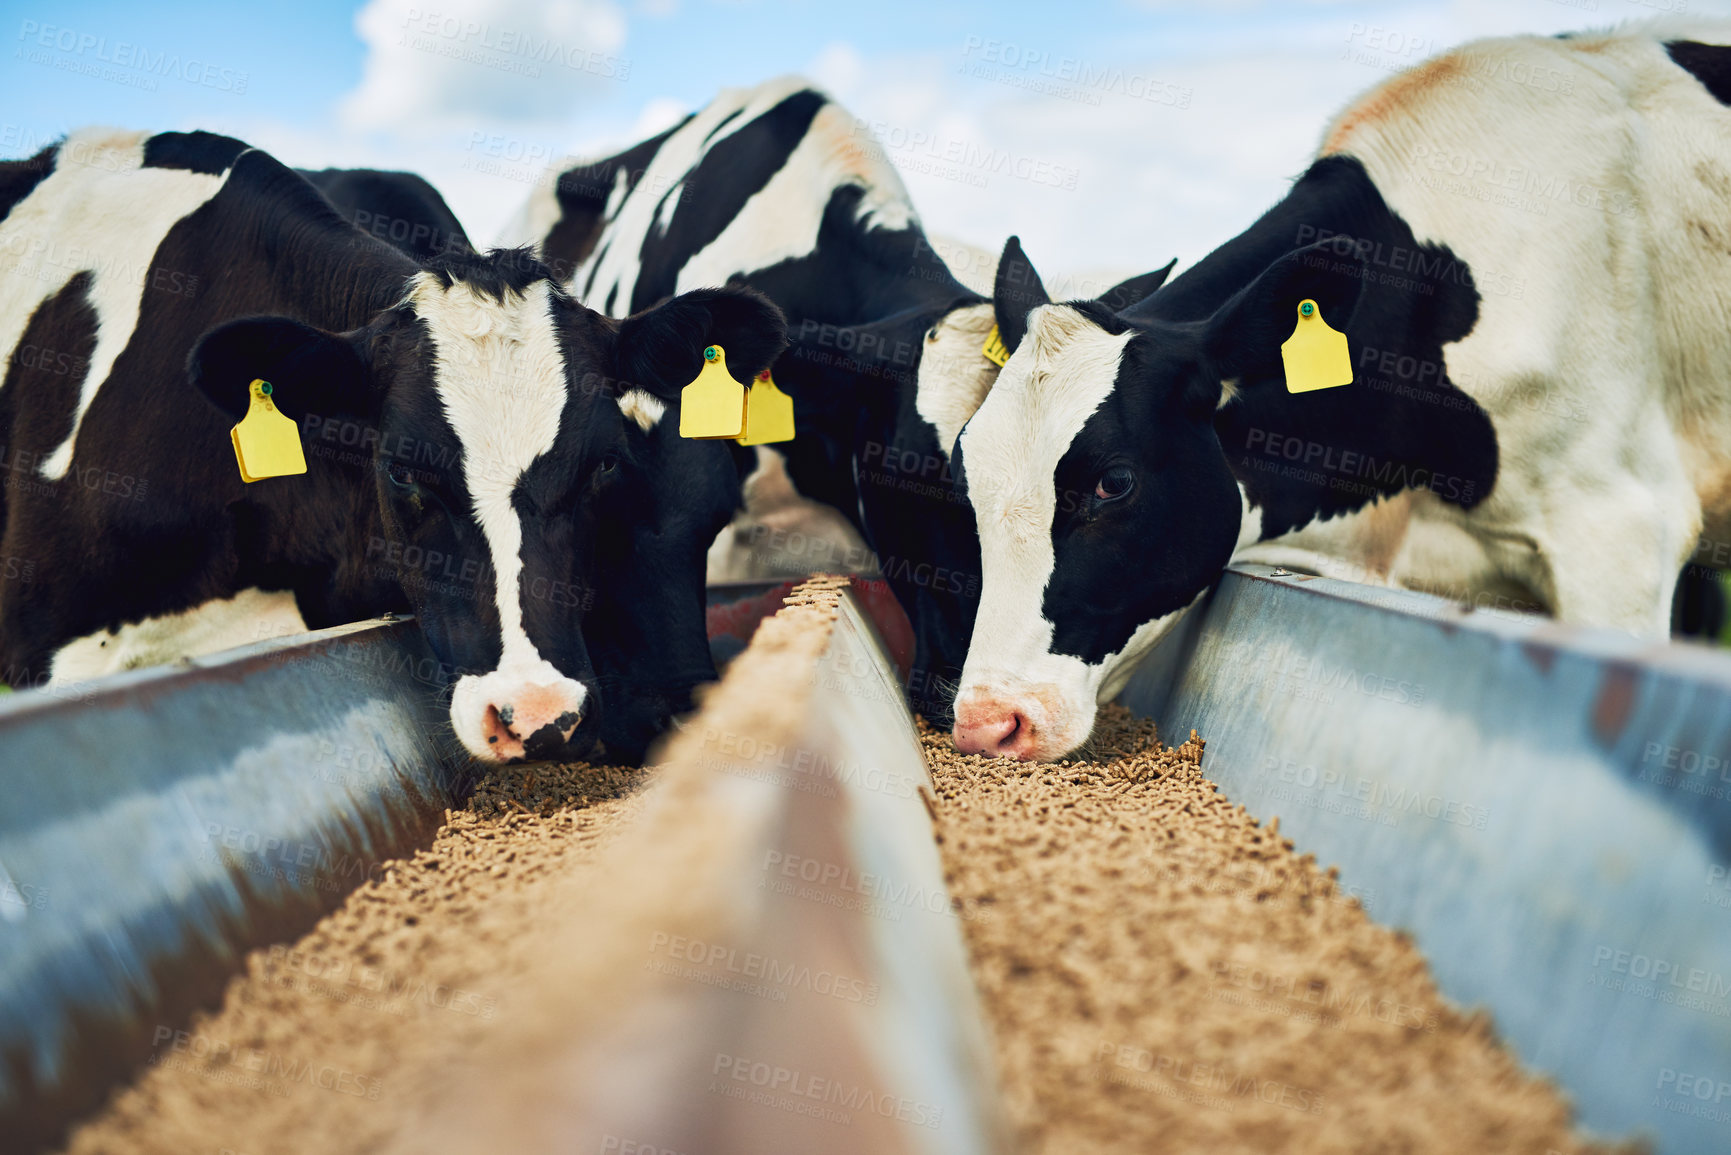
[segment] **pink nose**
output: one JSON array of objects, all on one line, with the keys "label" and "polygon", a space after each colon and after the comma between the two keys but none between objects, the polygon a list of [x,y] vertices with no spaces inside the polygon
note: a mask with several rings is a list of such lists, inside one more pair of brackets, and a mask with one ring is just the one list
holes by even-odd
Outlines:
[{"label": "pink nose", "polygon": [[952,736],[958,751],[967,754],[1010,757],[1026,760],[1031,757],[1034,736],[1027,718],[1019,711],[992,703],[958,709]]},{"label": "pink nose", "polygon": [[483,732],[492,754],[502,761],[525,757],[528,743],[539,735],[541,743],[549,744],[556,733],[558,741],[568,741],[582,720],[583,704],[579,698],[557,686],[528,685],[513,695],[510,703],[487,705],[483,721]]}]

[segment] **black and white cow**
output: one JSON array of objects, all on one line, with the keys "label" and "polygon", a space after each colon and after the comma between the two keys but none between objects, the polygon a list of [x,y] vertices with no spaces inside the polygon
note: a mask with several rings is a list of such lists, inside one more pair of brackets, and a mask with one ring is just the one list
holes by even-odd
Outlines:
[{"label": "black and white cow", "polygon": [[[1497,604],[1534,604],[1564,620],[1666,636],[1674,578],[1704,530],[1722,541],[1731,515],[1731,163],[1731,49],[1717,43],[1663,42],[1638,28],[1614,34],[1474,42],[1394,77],[1348,107],[1328,128],[1318,159],[1268,214],[1144,301],[1116,313],[1086,304],[1044,304],[1004,337],[1016,351],[958,441],[957,462],[983,541],[984,595],[958,701],[955,736],[960,749],[1032,759],[1054,759],[1088,739],[1098,707],[1233,557]],[[1348,338],[1354,380],[1344,387],[1289,393],[1280,354],[1306,297]]]},{"label": "black and white cow", "polygon": [[473,247],[459,221],[435,188],[421,176],[409,172],[366,169],[296,170],[323,193],[343,218],[362,231],[388,242],[423,264],[441,254],[473,252]]},{"label": "black and white cow", "polygon": [[[14,685],[83,678],[279,633],[411,608],[452,677],[451,725],[471,753],[489,760],[583,754],[616,710],[584,644],[583,617],[640,619],[639,632],[703,634],[702,610],[638,573],[596,573],[601,543],[631,532],[613,524],[638,515],[641,466],[624,431],[621,390],[671,397],[697,374],[705,344],[725,343],[742,374],[767,366],[784,345],[781,317],[762,297],[739,289],[690,294],[620,322],[579,306],[527,252],[443,256],[425,267],[347,224],[309,183],[262,151],[205,132],[149,134],[98,129],[77,132],[30,160],[0,164],[0,346],[8,357],[0,392],[0,555],[27,563],[0,570],[0,668]],[[256,377],[271,382],[279,409],[298,423],[308,472],[243,484],[228,437]]]},{"label": "black and white cow", "polygon": [[[745,283],[767,294],[788,316],[791,347],[774,366],[775,380],[795,398],[798,437],[777,447],[800,494],[833,506],[853,520],[916,631],[911,697],[927,714],[945,719],[972,625],[979,585],[979,556],[971,512],[953,486],[949,449],[998,372],[981,350],[995,321],[994,304],[960,284],[927,239],[900,178],[869,128],[803,79],[787,76],[749,89],[729,90],[673,128],[616,156],[570,166],[540,187],[514,228],[554,267],[572,267],[571,290],[591,306],[619,316],[693,287]],[[1163,272],[1113,290],[1124,303],[1150,292]],[[997,299],[1029,308],[1022,286],[1000,276]],[[678,440],[657,411],[642,421],[647,436]],[[741,469],[752,469],[756,455],[741,455]]]}]

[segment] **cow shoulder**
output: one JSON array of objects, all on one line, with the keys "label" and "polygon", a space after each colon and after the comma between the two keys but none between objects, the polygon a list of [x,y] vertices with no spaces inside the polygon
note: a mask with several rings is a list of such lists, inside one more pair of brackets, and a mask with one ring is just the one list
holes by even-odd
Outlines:
[{"label": "cow shoulder", "polygon": [[665,143],[691,119],[689,115],[674,126],[618,154],[600,160],[580,161],[561,171],[551,185],[549,197],[536,190],[537,211],[543,216],[534,234],[540,241],[540,256],[565,279],[592,254],[606,222],[637,186],[649,165]]},{"label": "cow shoulder", "polygon": [[[756,267],[770,262],[762,253],[784,254],[787,243],[763,244],[765,238],[799,232],[794,223],[814,214],[809,202],[815,190],[782,178],[828,100],[814,89],[800,88],[749,119],[735,109],[725,127],[717,123],[699,144],[702,157],[683,174],[642,191],[655,202],[651,217],[657,226],[647,231],[639,250],[640,271],[632,306],[640,309],[681,289],[725,283],[729,276],[753,270],[737,267],[742,259]],[[745,210],[760,195],[777,202],[768,213],[758,206],[761,219],[748,233]],[[750,237],[747,249],[718,241],[728,234]],[[763,223],[770,223],[776,232],[761,234]],[[716,253],[724,254],[720,266],[714,260]]]},{"label": "cow shoulder", "polygon": [[[621,184],[615,172],[602,188],[578,189],[581,198],[604,197],[604,223],[591,251],[571,279],[572,289],[591,307],[615,316],[632,311],[647,246],[656,233],[664,234],[691,188],[690,178],[713,149],[765,113],[808,88],[799,78],[786,77],[747,89],[728,89],[668,133],[640,170]],[[736,174],[712,167],[704,175],[719,189],[739,180]],[[614,189],[623,190],[615,200]]]},{"label": "cow shoulder", "polygon": [[86,129],[70,134],[60,147],[58,163],[0,223],[0,245],[11,251],[40,253],[33,276],[11,277],[0,288],[0,355],[12,357],[39,306],[60,294],[80,273],[89,273],[85,298],[98,326],[95,345],[83,370],[81,386],[61,424],[65,438],[45,456],[39,471],[50,480],[66,476],[81,420],[137,328],[145,296],[163,273],[154,260],[165,237],[176,224],[208,202],[223,185],[227,170],[209,171],[226,156],[230,161],[246,146],[204,133],[150,135],[106,129]]},{"label": "cow shoulder", "polygon": [[435,187],[414,172],[367,169],[301,170],[295,170],[323,194],[345,221],[393,245],[418,261],[427,262],[445,251],[471,251],[472,246],[463,227]]}]

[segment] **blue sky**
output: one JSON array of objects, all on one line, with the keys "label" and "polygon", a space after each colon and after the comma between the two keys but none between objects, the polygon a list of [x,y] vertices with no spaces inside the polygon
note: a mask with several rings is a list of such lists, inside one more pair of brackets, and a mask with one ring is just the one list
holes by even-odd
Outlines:
[{"label": "blue sky", "polygon": [[[9,45],[0,75],[0,155],[19,155],[73,126],[98,122],[145,128],[210,128],[240,136],[302,166],[365,165],[418,169],[439,185],[477,241],[492,241],[527,195],[542,155],[604,151],[642,137],[729,86],[796,71],[815,77],[885,138],[930,230],[994,249],[1014,230],[1047,270],[1133,270],[1199,256],[1246,225],[1305,163],[1327,118],[1354,95],[1405,65],[1473,36],[1604,26],[1686,4],[1689,14],[1731,16],[1729,0],[1425,0],[1410,2],[1101,0],[1097,3],[882,0],[868,5],[777,0],[310,0],[272,10],[221,2],[125,4],[105,0],[5,1],[0,33]],[[1013,154],[1024,177],[940,163],[944,155]],[[509,38],[525,35],[564,54],[526,77]]]}]

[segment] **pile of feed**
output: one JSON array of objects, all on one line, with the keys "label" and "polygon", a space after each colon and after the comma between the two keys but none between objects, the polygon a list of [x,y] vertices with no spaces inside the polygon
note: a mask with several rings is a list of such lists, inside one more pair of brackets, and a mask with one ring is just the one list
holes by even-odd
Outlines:
[{"label": "pile of feed", "polygon": [[425,1107],[422,1084],[457,1063],[506,1016],[533,1016],[537,1009],[512,996],[515,981],[532,962],[520,948],[560,904],[564,877],[592,862],[641,808],[642,770],[576,765],[501,767],[482,782],[463,810],[451,811],[431,847],[391,866],[380,879],[360,888],[297,943],[251,953],[245,974],[231,980],[220,1008],[175,1031],[163,1026],[150,1066],[72,1134],[67,1150],[77,1153],[368,1152],[383,1150]]},{"label": "pile of feed", "polygon": [[1572,1131],[1569,1104],[1551,1084],[1522,1070],[1483,1015],[1462,1013],[1443,1000],[1412,942],[1372,921],[1312,859],[1223,797],[1202,773],[1202,741],[1164,747],[1150,723],[1114,706],[1104,713],[1088,762],[1032,764],[957,754],[947,735],[921,727],[938,801],[936,828],[952,897],[990,915],[964,921],[972,967],[996,1043],[1007,1108],[1028,1152],[1532,1152],[1605,1151]]}]

